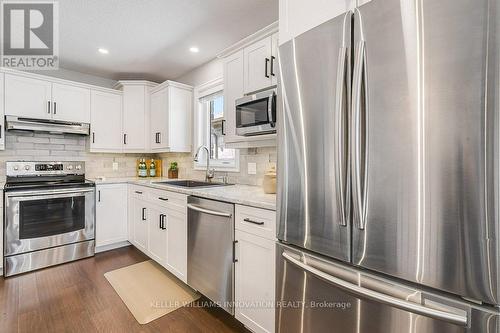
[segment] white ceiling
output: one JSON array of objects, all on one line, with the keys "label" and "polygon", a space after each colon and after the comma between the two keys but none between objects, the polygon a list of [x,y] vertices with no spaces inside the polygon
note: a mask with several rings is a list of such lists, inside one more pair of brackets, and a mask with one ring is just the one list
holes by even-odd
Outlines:
[{"label": "white ceiling", "polygon": [[[67,69],[113,79],[146,79],[156,81],[161,81],[178,77],[214,58],[220,51],[245,37],[270,24],[278,19],[278,0],[64,0],[59,2],[59,28],[60,40],[59,45],[60,67]],[[108,56],[98,53],[97,48],[105,48],[109,50]],[[200,53],[192,53],[188,50],[192,46],[199,47]]]}]

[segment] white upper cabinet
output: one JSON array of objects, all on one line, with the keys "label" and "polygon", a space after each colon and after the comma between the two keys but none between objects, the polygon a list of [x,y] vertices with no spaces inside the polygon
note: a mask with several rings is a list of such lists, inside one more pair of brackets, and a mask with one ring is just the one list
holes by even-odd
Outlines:
[{"label": "white upper cabinet", "polygon": [[6,114],[25,118],[44,119],[50,119],[81,123],[90,123],[90,89],[76,86],[70,84],[54,83],[49,80],[45,80],[13,74],[5,74],[5,100]]},{"label": "white upper cabinet", "polygon": [[[282,44],[303,33],[345,12],[354,6],[355,0],[310,0],[306,1],[302,0],[279,0],[279,43]],[[357,0],[362,4],[371,0]]]},{"label": "white upper cabinet", "polygon": [[152,93],[150,101],[151,105],[150,128],[150,146],[153,151],[168,150],[168,92],[166,87],[162,89]]},{"label": "white upper cabinet", "polygon": [[276,33],[272,35],[254,43],[244,49],[244,91],[246,94],[261,90],[277,84],[277,76],[276,74],[278,66],[277,61],[278,34]]},{"label": "white upper cabinet", "polygon": [[244,59],[243,50],[241,50],[223,59],[224,77],[224,117],[226,122],[225,125],[225,141],[230,142],[232,138],[236,135],[235,130],[236,125],[235,112],[235,103],[236,99],[241,98],[244,94]]},{"label": "white upper cabinet", "polygon": [[192,148],[191,138],[192,136],[191,122],[192,118],[193,93],[193,88],[190,86],[171,81],[167,81],[156,87],[151,90],[151,104],[150,127],[149,139],[151,152],[191,152]]},{"label": "white upper cabinet", "polygon": [[244,87],[245,93],[250,93],[267,87],[272,85],[272,81],[270,72],[271,66],[272,40],[268,37],[249,46],[244,49]]},{"label": "white upper cabinet", "polygon": [[48,81],[21,76],[10,74],[5,74],[5,114],[19,117],[41,119],[52,119],[52,83]]},{"label": "white upper cabinet", "polygon": [[56,83],[52,83],[52,102],[53,104],[52,109],[53,119],[64,121],[68,121],[82,123],[90,123],[91,110],[90,109],[91,100],[90,95],[90,89]]},{"label": "white upper cabinet", "polygon": [[117,93],[93,90],[91,93],[91,125],[90,152],[122,152],[122,92],[115,92]]},{"label": "white upper cabinet", "polygon": [[119,83],[123,91],[123,152],[144,152],[148,150],[149,146],[149,128],[150,106],[150,88],[157,85],[147,81],[120,81]]}]

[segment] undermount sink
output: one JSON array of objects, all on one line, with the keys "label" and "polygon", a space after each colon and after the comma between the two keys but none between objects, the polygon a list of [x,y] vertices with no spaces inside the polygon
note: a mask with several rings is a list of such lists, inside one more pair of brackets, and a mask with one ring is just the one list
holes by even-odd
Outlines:
[{"label": "undermount sink", "polygon": [[226,186],[231,185],[233,184],[217,183],[210,182],[191,180],[180,180],[176,181],[168,181],[156,182],[153,184],[160,184],[174,186],[184,187],[188,188],[199,187],[205,187]]}]

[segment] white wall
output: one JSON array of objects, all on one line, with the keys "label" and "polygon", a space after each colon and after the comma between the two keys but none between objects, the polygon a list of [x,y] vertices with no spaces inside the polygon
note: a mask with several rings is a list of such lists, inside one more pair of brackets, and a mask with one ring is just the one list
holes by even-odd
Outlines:
[{"label": "white wall", "polygon": [[218,78],[223,78],[223,67],[222,60],[217,58],[212,60],[177,78],[174,80],[176,81],[194,86],[198,86]]}]

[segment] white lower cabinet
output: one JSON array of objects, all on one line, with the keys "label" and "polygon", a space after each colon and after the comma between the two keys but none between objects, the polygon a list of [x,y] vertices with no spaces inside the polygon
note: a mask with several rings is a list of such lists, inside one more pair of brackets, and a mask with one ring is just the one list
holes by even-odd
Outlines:
[{"label": "white lower cabinet", "polygon": [[129,225],[132,230],[131,234],[132,238],[128,240],[140,250],[145,253],[147,253],[148,247],[148,217],[150,216],[147,202],[139,199],[131,199],[131,210],[132,214],[131,217],[132,221],[129,221]]},{"label": "white lower cabinet", "polygon": [[235,317],[248,328],[254,332],[274,332],[275,318],[274,300],[275,298],[275,241],[238,230],[235,231],[235,239],[237,243],[235,271]]},{"label": "white lower cabinet", "polygon": [[174,210],[170,210],[166,215],[167,241],[167,253],[166,268],[184,282],[187,282],[187,218],[186,214],[180,213]]},{"label": "white lower cabinet", "polygon": [[129,241],[140,250],[164,267],[185,283],[187,280],[187,196],[166,191],[162,191],[141,186],[130,185],[129,190]]},{"label": "white lower cabinet", "polygon": [[168,249],[167,229],[165,226],[166,214],[164,214],[162,209],[154,205],[148,204],[148,228],[148,253],[151,258],[156,261],[161,265],[165,265],[167,260],[167,247]]},{"label": "white lower cabinet", "polygon": [[128,237],[127,232],[127,184],[107,184],[105,185],[97,185],[96,190],[96,247],[108,246],[126,241]]}]

